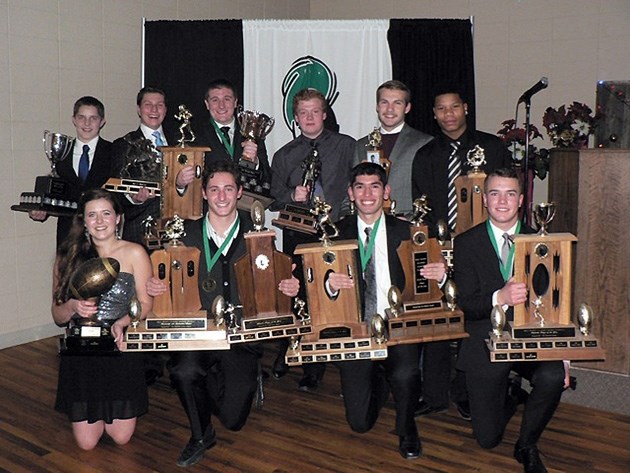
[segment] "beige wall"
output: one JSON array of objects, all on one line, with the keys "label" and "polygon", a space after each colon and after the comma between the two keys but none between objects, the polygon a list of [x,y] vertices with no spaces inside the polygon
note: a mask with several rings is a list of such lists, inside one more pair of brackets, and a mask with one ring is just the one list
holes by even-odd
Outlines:
[{"label": "beige wall", "polygon": [[[375,18],[464,18],[475,16],[475,55],[479,128],[491,132],[497,131],[502,120],[513,117],[515,101],[522,92],[544,75],[549,76],[550,86],[532,100],[532,122],[540,126],[544,108],[579,99],[594,107],[596,80],[630,79],[630,66],[625,49],[630,42],[630,0],[242,0],[0,0],[0,141],[5,172],[0,175],[0,261],[4,270],[0,273],[0,348],[28,341],[58,332],[51,321],[49,311],[55,224],[52,220],[43,224],[32,223],[25,214],[11,212],[8,207],[17,201],[20,192],[32,189],[35,175],[49,172],[41,144],[42,131],[46,129],[73,134],[70,118],[73,100],[82,95],[95,95],[105,102],[108,122],[102,134],[107,139],[114,139],[137,125],[134,102],[140,81],[142,19],[266,18],[327,19]],[[538,185],[538,192],[545,193],[545,183]]]}]

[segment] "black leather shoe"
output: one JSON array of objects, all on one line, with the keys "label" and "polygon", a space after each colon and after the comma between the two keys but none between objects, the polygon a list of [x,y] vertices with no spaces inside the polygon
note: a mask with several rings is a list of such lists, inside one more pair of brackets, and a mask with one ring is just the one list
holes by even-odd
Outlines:
[{"label": "black leather shoe", "polygon": [[199,440],[191,438],[180,454],[177,463],[178,466],[185,467],[191,466],[199,462],[202,457],[205,450],[212,448],[216,443],[216,433],[213,427],[209,426],[203,438]]},{"label": "black leather shoe", "polygon": [[536,445],[525,447],[520,447],[519,443],[515,444],[514,457],[519,463],[523,464],[524,469],[524,473],[548,473],[548,472],[541,460],[538,449]]},{"label": "black leather shoe", "polygon": [[420,399],[416,408],[414,412],[414,416],[416,417],[433,414],[443,413],[448,411],[448,406],[442,406],[436,407],[432,406],[427,403],[422,399]]},{"label": "black leather shoe", "polygon": [[471,421],[471,414],[470,405],[468,401],[460,401],[454,403],[461,418],[467,421]]},{"label": "black leather shoe", "polygon": [[415,459],[421,456],[422,452],[421,442],[417,434],[411,435],[399,436],[399,452],[401,456],[405,459]]},{"label": "black leather shoe", "polygon": [[288,373],[290,367],[286,364],[284,360],[284,356],[277,356],[273,364],[272,372],[275,379],[280,379]]},{"label": "black leather shoe", "polygon": [[298,387],[299,390],[305,392],[313,393],[317,391],[319,382],[315,376],[309,375],[304,375],[299,382]]}]

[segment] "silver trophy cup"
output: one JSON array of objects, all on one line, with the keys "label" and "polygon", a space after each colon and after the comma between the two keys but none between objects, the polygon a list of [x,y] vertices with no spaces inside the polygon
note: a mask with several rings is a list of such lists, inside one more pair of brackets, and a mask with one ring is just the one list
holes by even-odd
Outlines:
[{"label": "silver trophy cup", "polygon": [[59,177],[56,168],[57,164],[65,159],[70,153],[76,139],[60,133],[53,133],[45,129],[43,140],[45,153],[51,165],[51,176],[55,177]]}]

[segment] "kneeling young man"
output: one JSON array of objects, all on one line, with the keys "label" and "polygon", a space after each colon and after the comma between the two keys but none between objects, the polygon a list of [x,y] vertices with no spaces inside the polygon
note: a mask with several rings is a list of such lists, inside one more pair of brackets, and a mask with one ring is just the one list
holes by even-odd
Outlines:
[{"label": "kneeling young man", "polygon": [[[244,426],[249,415],[257,384],[258,362],[260,351],[258,344],[240,344],[227,350],[179,351],[172,352],[168,367],[172,385],[176,390],[190,422],[191,438],[182,451],[177,462],[178,466],[189,466],[199,462],[205,450],[216,445],[216,433],[211,421],[211,414],[215,414],[226,428],[237,431]],[[203,197],[208,203],[208,214],[202,219],[185,221],[184,227],[186,235],[182,239],[184,245],[198,247],[201,251],[199,266],[199,292],[203,309],[209,310],[215,297],[220,295],[235,304],[240,304],[240,299],[235,276],[234,263],[247,252],[243,235],[254,228],[248,213],[237,210],[237,202],[242,194],[239,171],[235,164],[229,161],[218,161],[210,164],[203,175]],[[298,294],[299,281],[293,277],[281,281],[277,289],[291,298]],[[153,277],[147,286],[150,295],[156,296],[167,291],[166,285]],[[209,278],[217,283],[209,287],[202,283]]]},{"label": "kneeling young man", "polygon": [[525,404],[519,439],[515,446],[514,457],[523,464],[525,473],[542,473],[547,471],[540,458],[537,446],[538,440],[557,407],[564,385],[568,384],[569,377],[564,368],[562,361],[499,363],[491,361],[485,342],[491,329],[490,312],[495,305],[500,305],[507,311],[508,321],[513,315],[513,306],[526,302],[527,293],[526,284],[513,281],[513,256],[506,256],[505,265],[501,260],[504,234],[533,233],[533,230],[520,224],[518,213],[523,201],[522,185],[513,169],[498,169],[487,176],[484,186],[484,203],[490,216],[487,221],[456,237],[454,244],[454,277],[458,290],[458,302],[465,315],[466,330],[471,337],[463,340],[457,368],[465,371],[471,411],[473,434],[482,448],[492,448],[500,443],[507,424],[516,410],[518,399],[508,394],[508,376],[512,369],[531,381],[533,388]]},{"label": "kneeling young man", "polygon": [[[383,213],[383,200],[391,193],[384,170],[380,165],[365,162],[353,167],[348,194],[354,204],[358,215],[349,216],[337,223],[342,239],[358,239],[363,252],[362,267],[363,278],[358,278],[364,305],[364,320],[369,322],[375,313],[383,314],[388,306],[387,293],[392,284],[404,289],[405,279],[401,263],[396,251],[401,242],[410,238],[409,223]],[[347,422],[354,431],[365,432],[372,428],[391,388],[396,407],[396,432],[399,437],[399,452],[404,459],[415,459],[421,455],[422,450],[414,415],[416,404],[420,391],[421,376],[418,368],[419,354],[419,344],[389,346],[387,359],[380,361],[361,360],[339,362]],[[355,282],[345,274],[333,273],[328,278],[329,289],[334,293],[352,288]],[[422,276],[440,281],[444,278],[446,266],[440,262],[427,264],[422,270]],[[370,278],[367,268],[373,259],[375,278]]]}]

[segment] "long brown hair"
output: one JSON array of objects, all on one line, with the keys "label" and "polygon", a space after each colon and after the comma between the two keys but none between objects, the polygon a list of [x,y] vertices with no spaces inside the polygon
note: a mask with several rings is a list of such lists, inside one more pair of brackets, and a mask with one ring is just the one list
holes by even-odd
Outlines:
[{"label": "long brown hair", "polygon": [[85,207],[88,202],[100,199],[104,199],[110,203],[115,211],[116,215],[122,215],[122,207],[119,201],[114,195],[107,191],[102,189],[92,189],[84,192],[79,200],[77,213],[73,216],[73,223],[68,235],[59,248],[57,252],[57,267],[58,277],[53,296],[56,303],[60,304],[64,302],[68,299],[68,289],[71,278],[77,268],[84,262],[91,258],[98,257],[98,253],[91,243],[91,239],[86,231],[84,220]]}]

